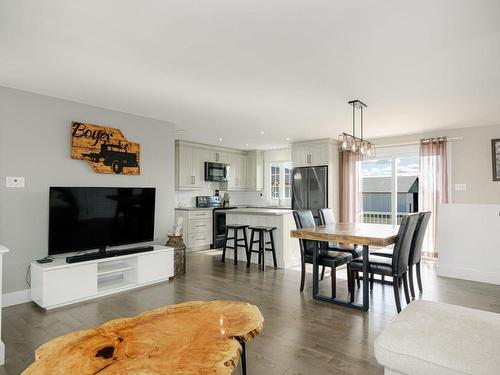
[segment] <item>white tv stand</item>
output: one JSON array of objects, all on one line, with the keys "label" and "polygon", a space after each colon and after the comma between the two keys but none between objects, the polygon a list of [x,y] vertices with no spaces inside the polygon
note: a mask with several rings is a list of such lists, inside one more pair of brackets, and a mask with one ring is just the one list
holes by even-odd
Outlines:
[{"label": "white tv stand", "polygon": [[40,306],[46,309],[50,309],[115,293],[167,280],[174,275],[174,248],[155,245],[153,251],[99,259],[75,263],[66,263],[66,256],[56,259],[50,263],[40,264],[36,262],[31,262],[31,299]]}]

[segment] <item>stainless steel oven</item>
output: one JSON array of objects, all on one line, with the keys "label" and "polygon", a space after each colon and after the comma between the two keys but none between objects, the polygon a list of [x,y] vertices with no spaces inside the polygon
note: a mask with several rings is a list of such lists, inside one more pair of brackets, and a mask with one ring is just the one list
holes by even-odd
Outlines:
[{"label": "stainless steel oven", "polygon": [[227,181],[227,164],[210,162],[205,162],[205,180],[208,181],[224,182]]}]

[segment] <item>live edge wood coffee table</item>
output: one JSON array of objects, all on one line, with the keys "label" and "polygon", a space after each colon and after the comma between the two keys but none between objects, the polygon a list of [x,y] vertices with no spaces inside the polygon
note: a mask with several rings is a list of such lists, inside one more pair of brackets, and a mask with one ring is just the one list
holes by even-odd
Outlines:
[{"label": "live edge wood coffee table", "polygon": [[135,317],[111,320],[94,329],[82,330],[56,338],[39,347],[36,351],[36,361],[22,373],[26,375],[37,374],[63,375],[74,374],[135,374],[230,374],[237,365],[242,354],[242,365],[245,366],[244,345],[261,332],[264,320],[258,308],[247,303],[234,301],[214,301],[208,302],[194,301],[160,308],[142,313]]}]

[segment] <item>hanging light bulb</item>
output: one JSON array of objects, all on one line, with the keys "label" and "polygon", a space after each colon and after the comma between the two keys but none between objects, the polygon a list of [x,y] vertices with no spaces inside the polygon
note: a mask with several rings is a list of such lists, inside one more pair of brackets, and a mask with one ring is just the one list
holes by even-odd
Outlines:
[{"label": "hanging light bulb", "polygon": [[[364,157],[367,156],[372,157],[375,152],[375,146],[369,141],[364,140],[363,135],[364,137],[363,109],[367,107],[364,103],[358,100],[354,100],[348,102],[352,107],[352,134],[343,133],[339,134],[338,141],[339,149],[342,151],[354,153],[358,153]],[[356,110],[359,110],[361,116],[360,127],[360,135],[358,138],[356,135]]]},{"label": "hanging light bulb", "polygon": [[347,138],[345,134],[344,133],[340,133],[338,137],[338,141],[340,145],[340,149],[343,151],[347,149]]}]

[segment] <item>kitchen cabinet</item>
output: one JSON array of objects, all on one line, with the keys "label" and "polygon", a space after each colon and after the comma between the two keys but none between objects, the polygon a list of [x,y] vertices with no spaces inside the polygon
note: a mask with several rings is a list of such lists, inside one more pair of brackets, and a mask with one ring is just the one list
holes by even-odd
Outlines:
[{"label": "kitchen cabinet", "polygon": [[339,160],[338,141],[335,139],[320,139],[312,141],[298,142],[292,144],[292,164],[294,168],[299,167],[309,167],[328,166],[327,178],[328,184],[328,207],[332,208],[338,218],[339,206]]},{"label": "kitchen cabinet", "polygon": [[207,156],[207,150],[199,147],[177,142],[176,147],[176,188],[179,190],[186,189],[184,190],[206,187],[204,176],[204,166]]},{"label": "kitchen cabinet", "polygon": [[250,190],[259,191],[263,190],[264,186],[264,151],[254,150],[252,151],[247,151],[246,160],[246,189]]},{"label": "kitchen cabinet", "polygon": [[319,166],[328,165],[333,146],[331,140],[320,140],[322,141],[300,142],[292,144],[292,163],[294,167],[309,166]]},{"label": "kitchen cabinet", "polygon": [[[228,149],[177,140],[176,143],[176,190],[197,190],[205,188],[234,191],[243,190],[251,190],[258,191],[263,190],[264,181],[263,151],[243,151]],[[204,175],[205,171],[205,161],[222,163],[228,165],[228,181],[225,183],[221,183],[205,181]]]},{"label": "kitchen cabinet", "polygon": [[212,162],[225,163],[227,164],[229,159],[228,157],[228,153],[227,152],[220,150],[216,150],[211,149],[207,150],[207,157],[206,161]]},{"label": "kitchen cabinet", "polygon": [[246,187],[246,156],[241,153],[229,154],[228,181],[227,186],[229,190],[244,190]]},{"label": "kitchen cabinet", "polygon": [[213,211],[210,209],[176,209],[175,214],[175,219],[177,223],[179,217],[183,217],[183,239],[189,252],[209,248],[213,241],[213,221],[212,217]]}]

